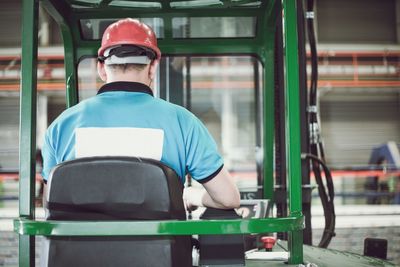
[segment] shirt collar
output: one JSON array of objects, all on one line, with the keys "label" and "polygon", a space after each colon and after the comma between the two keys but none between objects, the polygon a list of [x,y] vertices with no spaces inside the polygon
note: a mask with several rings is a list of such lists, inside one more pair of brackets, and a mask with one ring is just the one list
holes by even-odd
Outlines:
[{"label": "shirt collar", "polygon": [[123,91],[128,92],[136,92],[145,93],[150,95],[153,96],[153,93],[150,87],[142,83],[136,82],[132,82],[121,81],[117,82],[113,82],[104,84],[98,91],[97,93],[98,95],[107,92]]}]

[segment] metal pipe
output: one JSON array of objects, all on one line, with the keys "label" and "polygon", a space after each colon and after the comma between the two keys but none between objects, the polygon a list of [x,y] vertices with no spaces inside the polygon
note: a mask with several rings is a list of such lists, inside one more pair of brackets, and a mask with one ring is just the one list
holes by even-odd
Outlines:
[{"label": "metal pipe", "polygon": [[[286,102],[286,137],[287,159],[289,202],[289,208],[290,216],[302,216],[301,168],[300,129],[300,123],[299,82],[298,55],[297,20],[296,1],[292,0],[283,0],[285,36],[285,57],[286,71],[285,75],[286,87],[286,92],[285,96]],[[289,264],[299,264],[303,262],[303,240],[302,231],[291,231],[289,234],[289,249],[290,253]]]},{"label": "metal pipe", "polygon": [[[35,178],[35,162],[36,140],[36,112],[37,82],[37,54],[38,32],[38,14],[39,4],[38,0],[23,0],[22,7],[22,52],[21,75],[20,120],[20,132],[19,171],[20,175],[19,188],[19,218],[35,219],[34,204]],[[19,266],[34,266],[35,262],[35,237],[26,235],[19,235]]]}]

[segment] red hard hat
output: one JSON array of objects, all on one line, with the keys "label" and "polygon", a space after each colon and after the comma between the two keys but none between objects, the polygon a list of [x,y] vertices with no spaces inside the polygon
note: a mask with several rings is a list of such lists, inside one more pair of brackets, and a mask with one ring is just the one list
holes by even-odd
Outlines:
[{"label": "red hard hat", "polygon": [[135,19],[127,18],[118,21],[108,26],[103,35],[101,46],[98,51],[98,56],[103,56],[106,49],[117,45],[133,45],[145,47],[153,50],[156,54],[157,59],[161,59],[161,53],[157,45],[157,39],[155,34],[151,28],[145,24]]}]

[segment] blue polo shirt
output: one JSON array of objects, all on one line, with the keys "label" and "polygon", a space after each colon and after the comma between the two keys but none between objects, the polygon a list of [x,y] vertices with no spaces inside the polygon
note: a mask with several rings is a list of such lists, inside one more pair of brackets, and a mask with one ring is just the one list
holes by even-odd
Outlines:
[{"label": "blue polo shirt", "polygon": [[206,128],[199,119],[183,107],[153,97],[152,90],[144,84],[132,82],[114,82],[103,85],[95,97],[85,100],[63,112],[47,129],[42,150],[43,160],[43,169],[42,174],[46,183],[52,168],[58,164],[75,158],[75,130],[79,128],[105,128],[109,127],[120,128],[126,127],[164,130],[164,135],[161,162],[174,169],[183,183],[187,173],[201,183],[208,181],[217,175],[223,167],[223,160],[217,149],[217,145]]}]

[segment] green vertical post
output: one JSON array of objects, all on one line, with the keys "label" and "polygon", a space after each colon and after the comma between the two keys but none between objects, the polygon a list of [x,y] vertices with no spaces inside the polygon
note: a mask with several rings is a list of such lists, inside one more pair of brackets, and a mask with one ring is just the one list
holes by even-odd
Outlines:
[{"label": "green vertical post", "polygon": [[[37,86],[37,58],[38,24],[38,9],[39,5],[38,0],[23,0],[22,7],[22,52],[21,73],[20,106],[20,133],[19,166],[19,216],[25,218],[34,219],[35,215],[34,210],[35,174],[36,131],[36,108]],[[19,266],[34,266],[35,260],[35,236],[19,235]]]},{"label": "green vertical post", "polygon": [[274,139],[274,62],[274,55],[275,17],[274,6],[272,3],[265,9],[265,13],[261,16],[260,21],[261,25],[257,34],[261,39],[262,44],[261,57],[264,68],[263,95],[263,175],[263,198],[268,199],[274,199],[274,159],[273,155]]},{"label": "green vertical post", "polygon": [[[298,59],[297,21],[296,4],[296,0],[283,0],[284,11],[285,43],[285,58],[286,72],[285,76],[286,88],[285,100],[286,108],[286,133],[287,167],[289,190],[289,210],[290,216],[294,216],[298,217],[302,216],[301,174],[300,119],[299,86]],[[303,262],[303,241],[302,230],[289,232],[289,248],[290,254],[289,263],[294,264],[299,264]]]},{"label": "green vertical post", "polygon": [[[274,139],[274,93],[273,79],[274,73],[273,63],[270,63],[265,66],[264,71],[264,78],[265,76],[263,95],[264,95],[263,108],[263,123],[264,127],[263,140],[263,155],[264,153],[263,162],[263,175],[264,179],[263,186],[263,198],[272,200],[274,197],[274,159],[273,155]],[[269,52],[265,55],[273,59],[274,54]]]},{"label": "green vertical post", "polygon": [[[77,82],[78,82],[77,73],[77,47],[74,42],[74,36],[72,30],[69,26],[76,24],[70,21],[73,20],[71,6],[63,1],[51,0],[46,1],[42,1],[42,6],[45,7],[47,11],[59,25],[63,41],[64,49],[64,62],[66,85],[66,106],[70,107],[78,103],[79,98]],[[80,35],[79,30],[76,34]]]}]

